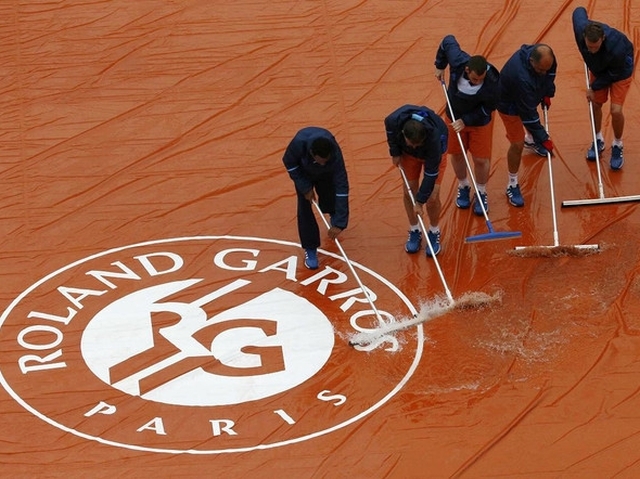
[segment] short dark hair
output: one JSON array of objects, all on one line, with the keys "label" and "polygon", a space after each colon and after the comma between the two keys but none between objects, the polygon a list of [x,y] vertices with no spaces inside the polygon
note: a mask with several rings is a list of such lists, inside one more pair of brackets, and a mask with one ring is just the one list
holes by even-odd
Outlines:
[{"label": "short dark hair", "polygon": [[414,143],[421,144],[425,139],[427,135],[427,131],[425,125],[419,121],[414,119],[410,119],[405,122],[402,131],[403,135],[409,140]]},{"label": "short dark hair", "polygon": [[467,65],[470,71],[472,71],[479,75],[486,73],[488,64],[486,58],[480,55],[474,55],[469,58]]},{"label": "short dark hair", "polygon": [[604,30],[600,24],[594,22],[590,22],[584,29],[584,38],[590,42],[596,43],[604,37]]},{"label": "short dark hair", "polygon": [[311,146],[311,151],[312,155],[315,155],[325,159],[329,159],[333,151],[333,147],[331,142],[328,138],[320,137],[313,140]]}]

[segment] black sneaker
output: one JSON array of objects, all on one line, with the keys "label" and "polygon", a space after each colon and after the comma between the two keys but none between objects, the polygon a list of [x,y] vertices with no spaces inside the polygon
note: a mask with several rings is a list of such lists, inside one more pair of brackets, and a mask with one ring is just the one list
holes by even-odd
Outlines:
[{"label": "black sneaker", "polygon": [[548,153],[548,151],[545,147],[540,144],[525,141],[524,147],[528,149],[532,150],[539,156],[543,157],[547,157]]}]

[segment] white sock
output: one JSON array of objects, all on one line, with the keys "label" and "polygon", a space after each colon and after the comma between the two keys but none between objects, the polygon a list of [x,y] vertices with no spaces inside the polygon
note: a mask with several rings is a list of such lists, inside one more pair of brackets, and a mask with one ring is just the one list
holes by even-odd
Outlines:
[{"label": "white sock", "polygon": [[415,224],[417,225],[411,225],[410,228],[411,231],[420,231],[420,227],[419,224]]},{"label": "white sock", "polygon": [[429,229],[430,232],[435,234],[440,232],[440,230],[438,226],[433,226],[431,225],[430,224]]},{"label": "white sock", "polygon": [[623,143],[621,139],[614,139],[613,143],[612,141],[612,146],[617,146],[621,148],[623,147]]},{"label": "white sock", "polygon": [[470,186],[470,183],[468,178],[466,176],[463,180],[458,179],[458,187],[461,188],[467,187]]},{"label": "white sock", "polygon": [[486,185],[484,184],[477,184],[477,187],[478,193],[482,194],[486,194]]},{"label": "white sock", "polygon": [[596,134],[596,138],[601,141],[604,141],[604,138],[602,133],[601,131]]},{"label": "white sock", "polygon": [[525,133],[525,140],[524,138],[525,143],[534,143],[534,141],[532,136],[527,130]]},{"label": "white sock", "polygon": [[517,174],[509,173],[509,182],[508,186],[513,187],[517,186],[518,184],[518,176]]}]

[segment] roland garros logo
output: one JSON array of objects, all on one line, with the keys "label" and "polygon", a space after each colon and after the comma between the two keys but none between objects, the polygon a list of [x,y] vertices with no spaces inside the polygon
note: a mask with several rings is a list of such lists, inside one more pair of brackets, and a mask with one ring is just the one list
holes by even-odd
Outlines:
[{"label": "roland garros logo", "polygon": [[[119,447],[157,452],[205,454],[237,452],[282,446],[311,439],[348,426],[380,408],[402,388],[419,363],[423,340],[421,327],[394,337],[384,337],[365,348],[348,346],[349,335],[380,326],[376,314],[340,256],[320,250],[321,268],[312,272],[303,267],[298,244],[252,237],[202,236],[154,241],[116,248],[77,261],[46,276],[18,296],[0,318],[0,368],[2,385],[24,408],[55,427],[84,438]],[[396,287],[369,269],[354,263],[383,320],[416,313],[412,305]]]}]

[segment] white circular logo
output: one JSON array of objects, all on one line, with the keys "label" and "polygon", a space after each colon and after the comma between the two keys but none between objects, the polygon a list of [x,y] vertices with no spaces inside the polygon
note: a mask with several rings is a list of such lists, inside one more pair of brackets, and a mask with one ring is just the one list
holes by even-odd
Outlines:
[{"label": "white circular logo", "polygon": [[[164,302],[165,299],[198,283],[201,279],[167,283],[143,289],[115,301],[96,314],[84,330],[81,344],[82,356],[93,373],[105,382],[129,394],[168,404],[196,406],[228,405],[264,398],[290,389],[314,376],[329,359],[334,343],[333,328],[327,317],[309,301],[278,287],[209,318],[202,306],[216,300],[216,293],[190,302]],[[244,281],[236,281],[224,294],[244,286]],[[155,363],[142,368],[138,366],[144,356]],[[108,349],[104,347],[105,337],[111,338]]]},{"label": "white circular logo", "polygon": [[413,306],[395,286],[365,267],[353,263],[370,295],[368,300],[340,256],[320,250],[321,268],[312,272],[302,266],[299,244],[249,237],[209,236],[166,239],[125,246],[87,257],[46,276],[22,293],[0,317],[1,381],[6,390],[28,410],[52,425],[79,436],[115,446],[148,451],[205,454],[263,449],[308,440],[347,426],[376,410],[400,390],[416,368],[422,352],[422,327],[396,337],[386,336],[365,347],[349,347],[348,335],[381,326],[379,322],[415,314]]}]

